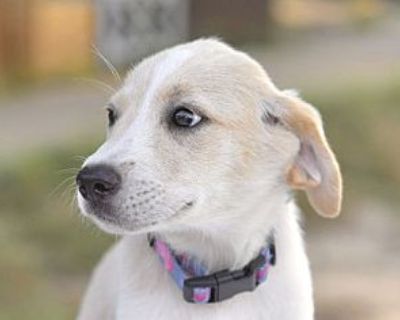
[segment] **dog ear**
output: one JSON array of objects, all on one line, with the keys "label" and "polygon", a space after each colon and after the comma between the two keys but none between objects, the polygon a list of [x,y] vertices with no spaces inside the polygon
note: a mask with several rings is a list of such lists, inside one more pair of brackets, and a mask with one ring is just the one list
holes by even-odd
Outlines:
[{"label": "dog ear", "polygon": [[325,136],[321,119],[319,114],[316,109],[296,96],[288,94],[285,91],[276,101],[281,109],[279,118],[283,125],[296,135],[300,141],[300,147],[298,152],[288,169],[286,175],[287,182],[292,188],[297,189],[305,190],[309,201],[313,208],[321,215],[325,217],[336,217],[340,213],[342,198],[342,180],[340,170],[338,164]]}]

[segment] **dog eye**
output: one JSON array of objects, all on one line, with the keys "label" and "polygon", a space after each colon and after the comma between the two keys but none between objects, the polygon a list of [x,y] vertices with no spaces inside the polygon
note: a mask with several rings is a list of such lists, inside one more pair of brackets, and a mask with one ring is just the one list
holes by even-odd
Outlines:
[{"label": "dog eye", "polygon": [[179,127],[191,128],[195,126],[201,122],[202,118],[202,117],[190,110],[186,108],[183,107],[179,107],[173,114],[172,119],[174,124]]},{"label": "dog eye", "polygon": [[107,108],[108,116],[108,123],[109,127],[112,127],[114,124],[117,118],[117,116],[116,112],[113,108],[109,107]]}]

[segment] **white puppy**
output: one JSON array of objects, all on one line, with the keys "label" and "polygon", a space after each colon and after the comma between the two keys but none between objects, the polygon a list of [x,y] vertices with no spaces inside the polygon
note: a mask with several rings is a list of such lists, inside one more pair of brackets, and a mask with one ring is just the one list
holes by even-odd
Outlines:
[{"label": "white puppy", "polygon": [[[311,204],[318,213],[327,217],[335,217],[340,211],[342,186],[339,168],[326,140],[318,112],[291,92],[277,90],[261,66],[247,55],[213,39],[203,39],[168,49],[146,59],[131,71],[120,90],[112,97],[108,106],[109,130],[107,141],[87,160],[77,178],[79,206],[83,214],[89,217],[104,231],[124,236],[108,253],[96,269],[80,311],[79,319],[86,320],[116,319],[120,320],[153,319],[222,319],[313,320],[312,286],[308,262],[303,245],[297,210],[291,195],[293,189],[304,189]],[[208,275],[214,284],[210,285],[200,279],[199,291],[189,289],[189,297],[184,298],[182,283],[172,276],[177,264],[186,272],[184,278]],[[201,304],[188,301],[201,291],[208,297]],[[259,280],[261,267],[268,275],[265,281]],[[188,269],[202,265],[203,273]],[[250,267],[262,256],[255,270]],[[230,270],[218,275],[214,273],[226,269]],[[189,259],[192,264],[185,265],[184,260]]]}]

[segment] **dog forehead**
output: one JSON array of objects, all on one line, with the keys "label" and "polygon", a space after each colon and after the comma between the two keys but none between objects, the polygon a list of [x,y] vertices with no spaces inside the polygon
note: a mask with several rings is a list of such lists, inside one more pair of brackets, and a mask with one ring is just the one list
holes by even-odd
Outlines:
[{"label": "dog forehead", "polygon": [[[140,106],[147,105],[149,104],[150,100],[168,80],[181,65],[193,55],[193,51],[186,47],[180,46],[174,48],[162,51],[145,59],[129,72],[124,82],[122,87],[111,99],[115,104],[124,106],[131,103],[131,99],[136,97],[136,102],[140,102]],[[135,108],[140,107],[136,105]]]},{"label": "dog forehead", "polygon": [[187,102],[206,108],[220,118],[243,117],[242,113],[246,112],[250,116],[254,116],[254,108],[260,101],[262,96],[268,89],[269,78],[262,67],[247,55],[219,41],[211,39],[203,39],[174,47],[160,52],[142,61],[128,76],[117,97],[124,109],[128,107],[135,116],[128,117],[132,120],[140,117],[142,121],[148,118],[154,118],[154,109],[161,109],[176,103],[181,98]]}]

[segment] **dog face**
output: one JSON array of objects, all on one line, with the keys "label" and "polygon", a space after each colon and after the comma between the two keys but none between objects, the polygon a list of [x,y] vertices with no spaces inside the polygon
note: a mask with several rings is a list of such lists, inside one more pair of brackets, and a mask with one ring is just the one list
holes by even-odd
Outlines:
[{"label": "dog face", "polygon": [[261,66],[249,57],[216,40],[199,40],[158,53],[143,61],[130,72],[121,88],[112,98],[107,108],[109,121],[108,137],[104,144],[87,159],[77,178],[79,205],[83,214],[90,216],[101,228],[109,232],[123,234],[173,228],[179,226],[217,225],[233,219],[243,219],[242,212],[247,214],[251,206],[288,191],[289,187],[305,189],[313,206],[323,215],[334,216],[340,211],[341,181],[337,164],[324,136],[319,115],[312,107],[290,93],[279,91],[272,83]]}]

